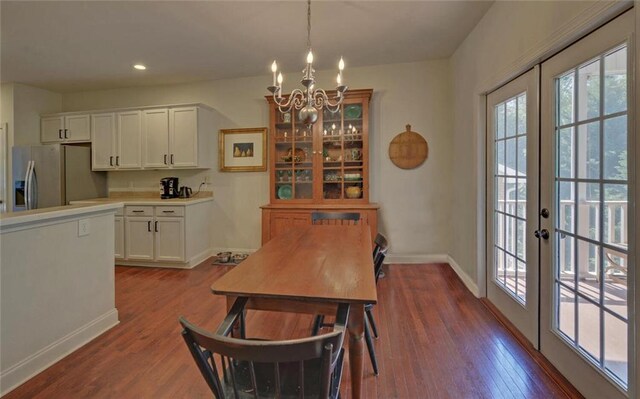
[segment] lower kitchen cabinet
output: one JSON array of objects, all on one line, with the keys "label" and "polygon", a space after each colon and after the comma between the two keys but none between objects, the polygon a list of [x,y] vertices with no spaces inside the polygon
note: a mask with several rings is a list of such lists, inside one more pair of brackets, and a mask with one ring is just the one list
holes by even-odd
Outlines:
[{"label": "lower kitchen cabinet", "polygon": [[154,244],[153,217],[135,216],[125,216],[125,229],[126,255],[125,259],[132,260],[154,260]]},{"label": "lower kitchen cabinet", "polygon": [[162,261],[184,261],[185,246],[184,231],[185,226],[183,217],[157,217],[154,223],[155,245],[155,260]]},{"label": "lower kitchen cabinet", "polygon": [[120,215],[116,215],[115,224],[115,256],[117,265],[187,268],[193,267],[208,258],[211,254],[212,243],[211,238],[212,200],[199,200],[180,202],[174,202],[170,205],[154,205],[161,201],[150,201],[146,203],[142,201],[128,202],[124,200],[125,205],[124,210]]}]

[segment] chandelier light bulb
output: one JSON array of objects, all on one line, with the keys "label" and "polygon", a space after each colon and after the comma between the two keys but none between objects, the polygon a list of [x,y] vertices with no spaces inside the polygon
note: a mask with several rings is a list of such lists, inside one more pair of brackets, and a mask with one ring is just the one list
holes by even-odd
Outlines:
[{"label": "chandelier light bulb", "polygon": [[338,67],[340,72],[344,70],[344,66],[345,66],[343,58],[341,57],[339,61]]},{"label": "chandelier light bulb", "polygon": [[275,60],[274,60],[271,66],[271,70],[274,74],[277,70],[277,64]]},{"label": "chandelier light bulb", "polygon": [[313,63],[313,54],[311,50],[310,50],[307,56],[307,63],[309,64]]},{"label": "chandelier light bulb", "polygon": [[279,73],[277,79],[278,85],[282,85],[283,80],[283,76],[282,73]]}]

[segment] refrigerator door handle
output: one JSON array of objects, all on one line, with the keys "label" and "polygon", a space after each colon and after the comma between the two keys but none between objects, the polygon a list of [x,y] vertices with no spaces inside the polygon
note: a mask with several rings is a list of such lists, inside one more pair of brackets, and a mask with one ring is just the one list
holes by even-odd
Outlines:
[{"label": "refrigerator door handle", "polygon": [[31,199],[31,203],[32,209],[37,209],[38,207],[38,192],[37,175],[35,169],[35,161],[32,161],[31,176],[31,187],[30,191]]},{"label": "refrigerator door handle", "polygon": [[29,189],[29,181],[30,175],[31,161],[28,161],[24,180],[25,184],[24,188],[24,192],[25,206],[26,210],[30,210]]},{"label": "refrigerator door handle", "polygon": [[27,170],[25,176],[25,194],[24,192],[26,210],[34,209],[32,208],[31,199],[31,174],[33,161],[28,161],[27,166]]}]

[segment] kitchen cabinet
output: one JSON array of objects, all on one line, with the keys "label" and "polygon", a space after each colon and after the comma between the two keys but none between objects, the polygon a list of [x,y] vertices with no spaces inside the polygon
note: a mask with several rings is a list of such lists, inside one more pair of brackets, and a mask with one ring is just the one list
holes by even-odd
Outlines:
[{"label": "kitchen cabinet", "polygon": [[274,102],[272,96],[266,96],[270,109],[270,203],[262,207],[262,244],[268,242],[271,238],[292,226],[311,223],[311,212],[359,212],[363,223],[370,225],[373,237],[377,232],[377,204],[369,203],[369,105],[373,89],[347,90],[343,103],[335,112],[325,109],[319,112],[317,121],[310,128],[298,121],[299,109],[284,114]]},{"label": "kitchen cabinet", "polygon": [[125,237],[126,259],[133,260],[154,260],[154,244],[153,217],[137,216],[125,216],[125,224],[126,228],[125,233]]},{"label": "kitchen cabinet", "polygon": [[[118,265],[192,268],[211,256],[211,239],[212,197],[204,197],[184,200],[130,200],[124,199],[114,200],[125,204],[123,215],[116,215],[115,235],[116,261]],[[76,204],[92,203],[92,200],[72,202]]]},{"label": "kitchen cabinet", "polygon": [[41,141],[44,143],[83,142],[87,142],[91,141],[90,118],[90,114],[74,114],[70,115],[50,115],[41,117]]},{"label": "kitchen cabinet", "polygon": [[126,111],[126,112],[91,114],[92,148],[92,170],[140,169],[142,165],[141,158],[141,111]]},{"label": "kitchen cabinet", "polygon": [[156,217],[154,229],[155,239],[155,260],[160,261],[184,261],[184,218],[180,217]]},{"label": "kitchen cabinet", "polygon": [[205,119],[201,114],[207,112],[200,107],[191,106],[163,109],[145,110],[143,116],[143,137],[145,150],[144,167],[151,168],[196,168],[202,166],[209,159],[206,144],[208,137],[212,132],[208,130]]},{"label": "kitchen cabinet", "polygon": [[169,130],[168,109],[155,109],[143,111],[143,128],[144,156],[144,166],[154,168],[168,168],[170,160],[169,153]]},{"label": "kitchen cabinet", "polygon": [[212,167],[211,141],[218,129],[216,125],[218,119],[214,110],[206,105],[197,103],[102,110],[85,113],[76,112],[41,116],[41,139],[43,143],[92,142],[92,169],[96,171],[118,171],[148,169],[207,169]]}]

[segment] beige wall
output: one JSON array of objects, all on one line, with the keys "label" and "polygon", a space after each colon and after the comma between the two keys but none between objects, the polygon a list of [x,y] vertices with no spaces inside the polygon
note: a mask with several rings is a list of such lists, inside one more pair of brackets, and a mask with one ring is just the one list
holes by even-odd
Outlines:
[{"label": "beige wall", "polygon": [[[371,198],[382,205],[380,229],[389,235],[392,255],[414,256],[447,253],[450,239],[451,139],[452,127],[450,74],[448,60],[433,61],[347,69],[345,76],[351,88],[374,88],[374,95],[371,106]],[[268,126],[268,108],[265,101],[266,87],[271,81],[269,75],[257,77],[186,84],[63,94],[63,111],[70,111],[132,106],[193,102],[201,102],[211,106],[219,113],[220,128]],[[214,169],[207,172],[179,171],[110,172],[109,177],[110,188],[156,189],[159,178],[170,174],[178,176],[182,183],[196,188],[206,174],[210,176],[215,197],[214,244],[216,248],[255,249],[260,246],[260,206],[268,202],[268,173],[221,173]],[[401,170],[392,165],[387,157],[388,143],[396,134],[402,132],[406,123],[412,124],[413,130],[422,133],[427,140],[430,148],[429,159],[418,169],[407,171]],[[331,88],[335,71],[320,71],[318,75],[318,86]],[[294,88],[300,78],[298,73],[285,75],[285,91]],[[212,150],[217,163],[217,140],[213,140]]]},{"label": "beige wall", "polygon": [[13,199],[13,195],[11,187],[12,166],[11,147],[21,145],[40,144],[40,114],[60,112],[62,104],[62,95],[49,91],[18,83],[7,83],[0,86],[0,123],[8,123],[7,144],[7,169],[6,173],[7,203],[7,210],[10,210]]},{"label": "beige wall", "polygon": [[453,107],[455,114],[453,121],[453,146],[454,150],[452,208],[451,220],[454,240],[451,241],[450,254],[459,267],[482,287],[484,279],[483,268],[477,266],[484,264],[484,191],[484,127],[482,94],[492,90],[568,44],[593,27],[596,20],[603,20],[625,5],[621,1],[614,6],[607,2],[496,2],[452,56],[451,63],[453,86]]}]

